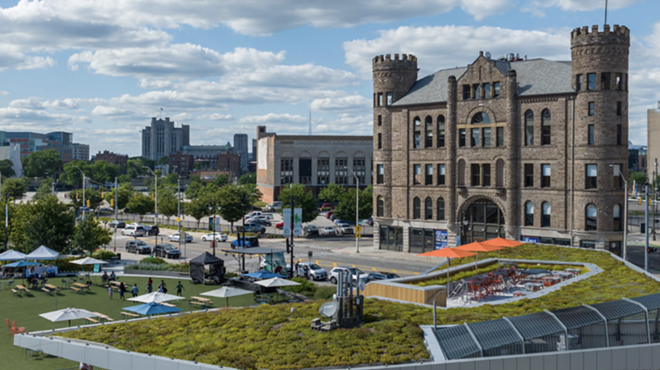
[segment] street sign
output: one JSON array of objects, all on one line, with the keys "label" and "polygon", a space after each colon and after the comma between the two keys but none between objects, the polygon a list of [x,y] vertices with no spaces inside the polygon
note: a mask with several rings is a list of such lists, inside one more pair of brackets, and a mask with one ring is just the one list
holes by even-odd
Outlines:
[{"label": "street sign", "polygon": [[294,235],[297,236],[301,236],[302,234],[302,209],[300,208],[295,208],[294,211],[293,217],[294,231]]},{"label": "street sign", "polygon": [[355,232],[357,233],[361,233],[362,227],[360,225],[356,225],[355,228]]},{"label": "street sign", "polygon": [[283,210],[282,208],[283,216],[283,236],[290,236],[291,234],[291,209],[289,208],[284,208]]},{"label": "street sign", "polygon": [[308,258],[310,258],[310,260],[313,256],[313,251],[308,251]]},{"label": "street sign", "polygon": [[359,238],[361,237],[361,233],[357,232],[359,233],[356,233],[356,237]]},{"label": "street sign", "polygon": [[176,219],[177,222],[180,222],[181,220],[180,216],[179,218],[178,216]]}]

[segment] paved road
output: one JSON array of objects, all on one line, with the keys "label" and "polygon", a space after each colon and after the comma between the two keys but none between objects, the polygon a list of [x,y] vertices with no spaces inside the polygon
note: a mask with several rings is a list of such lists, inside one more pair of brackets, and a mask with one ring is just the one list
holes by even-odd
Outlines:
[{"label": "paved road", "polygon": [[[328,270],[336,266],[354,266],[365,271],[387,271],[394,272],[402,276],[417,275],[443,262],[437,259],[419,257],[412,255],[401,255],[401,253],[379,251],[373,249],[372,239],[361,239],[361,253],[355,254],[355,238],[323,238],[307,239],[295,239],[294,260],[308,261],[308,252],[312,252],[313,256],[311,260]],[[190,259],[206,251],[213,252],[209,242],[200,242],[201,233],[191,233],[194,239],[193,243],[186,244],[182,249],[182,253]],[[228,271],[239,271],[238,261],[229,254],[225,255],[222,249],[230,249],[229,243],[219,243],[215,254],[224,260]],[[118,232],[116,238],[117,252],[122,252],[122,259],[138,260],[147,256],[126,253],[124,246],[133,237],[121,236]],[[260,246],[285,252],[285,244],[284,239],[260,239]],[[251,270],[258,269],[259,260],[255,257],[246,259],[246,269]],[[168,243],[167,236],[172,232],[163,229],[163,233],[158,238],[159,243],[163,242]],[[154,236],[139,238],[151,246],[157,242]],[[114,240],[109,245],[110,249],[114,247]],[[291,258],[287,255],[287,261]],[[230,242],[234,239],[230,237]]]}]

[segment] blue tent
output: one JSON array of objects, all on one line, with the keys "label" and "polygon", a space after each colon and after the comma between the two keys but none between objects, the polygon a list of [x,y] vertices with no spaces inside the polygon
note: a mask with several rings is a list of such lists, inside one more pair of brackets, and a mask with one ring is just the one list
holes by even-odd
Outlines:
[{"label": "blue tent", "polygon": [[152,303],[147,303],[141,305],[124,308],[124,310],[137,313],[138,314],[148,316],[158,314],[163,314],[183,311],[183,309],[175,307],[171,307],[159,304],[159,303],[151,302]]},{"label": "blue tent", "polygon": [[262,270],[260,271],[255,272],[251,273],[242,275],[248,277],[249,277],[257,279],[268,279],[277,277],[281,278],[285,278],[286,277],[272,272]]},{"label": "blue tent", "polygon": [[41,265],[41,263],[33,262],[31,262],[22,260],[20,261],[14,262],[3,266],[5,267],[9,267],[16,268],[21,267],[36,266]]}]

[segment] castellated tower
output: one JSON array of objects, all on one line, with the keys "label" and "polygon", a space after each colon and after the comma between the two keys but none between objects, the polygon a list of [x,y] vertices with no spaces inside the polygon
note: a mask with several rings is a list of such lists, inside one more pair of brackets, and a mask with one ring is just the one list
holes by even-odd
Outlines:
[{"label": "castellated tower", "polygon": [[[374,196],[374,204],[376,204],[376,198],[380,195],[391,200],[389,189],[384,193],[378,191],[378,165],[383,165],[383,177],[385,183],[391,184],[392,160],[397,160],[393,152],[392,142],[393,138],[392,125],[392,117],[388,107],[407,93],[416,82],[418,73],[417,59],[414,55],[394,54],[394,59],[389,54],[374,57],[372,62],[373,82],[373,108],[373,127],[374,169],[376,174]],[[391,209],[384,209],[385,216],[391,217]],[[406,166],[402,162],[400,166]],[[392,204],[388,200],[387,204]]]},{"label": "castellated tower", "polygon": [[[627,179],[628,137],[628,76],[630,33],[628,27],[615,25],[611,28],[606,24],[601,32],[597,26],[577,28],[571,32],[572,76],[572,83],[576,93],[574,110],[575,124],[572,130],[575,166],[573,179],[574,197],[573,211],[576,216],[574,230],[594,232],[593,226],[597,226],[598,244],[605,243],[610,233],[622,230],[613,219],[618,211],[623,212],[623,184],[618,178],[619,167]],[[590,205],[595,205],[597,209],[597,225],[589,225],[588,217],[581,217]],[[581,239],[595,239],[586,235],[576,235]],[[608,247],[599,244],[597,248]]]}]

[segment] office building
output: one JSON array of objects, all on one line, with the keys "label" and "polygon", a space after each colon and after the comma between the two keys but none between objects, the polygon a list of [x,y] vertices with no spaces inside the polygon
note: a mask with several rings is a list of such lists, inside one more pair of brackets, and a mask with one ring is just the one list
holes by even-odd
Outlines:
[{"label": "office building", "polygon": [[241,172],[247,172],[248,164],[249,161],[248,156],[248,134],[234,134],[234,147],[233,149],[234,153],[240,156],[240,162]]},{"label": "office building", "polygon": [[657,164],[660,159],[660,102],[658,102],[658,109],[649,109],[647,112],[647,158],[648,162],[647,171],[647,177],[652,183],[654,172],[657,177],[658,175],[658,171]]},{"label": "office building", "polygon": [[72,145],[72,156],[73,160],[78,160],[87,162],[88,160],[89,162],[90,152],[90,147],[88,144],[74,143]]},{"label": "office building", "polygon": [[175,127],[175,123],[166,116],[165,120],[153,117],[151,121],[151,125],[146,127],[142,131],[142,157],[156,161],[163,157],[182,150],[183,146],[188,146],[190,141],[189,126],[181,124],[180,127]]},{"label": "office building", "polygon": [[115,165],[126,165],[128,160],[128,155],[123,155],[112,152],[106,150],[97,154],[94,159],[98,161],[102,160]]},{"label": "office building", "polygon": [[73,134],[64,132],[54,132],[45,134],[29,132],[14,132],[0,131],[0,146],[9,146],[13,143],[20,145],[20,153],[21,157],[28,157],[32,152],[47,150],[56,150],[60,155],[60,157],[64,163],[70,162],[73,158],[72,140]]}]

